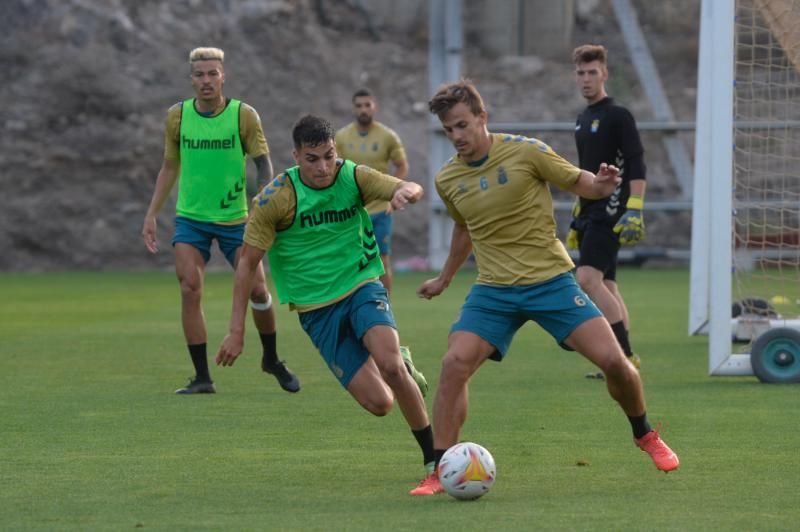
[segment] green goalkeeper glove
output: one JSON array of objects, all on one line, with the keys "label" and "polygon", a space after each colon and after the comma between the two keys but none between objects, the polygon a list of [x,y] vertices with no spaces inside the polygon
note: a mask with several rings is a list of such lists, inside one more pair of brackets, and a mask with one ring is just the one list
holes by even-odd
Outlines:
[{"label": "green goalkeeper glove", "polygon": [[627,209],[612,230],[619,235],[619,243],[624,246],[634,245],[645,239],[645,227],[643,217],[643,198],[640,196],[630,196],[626,205]]},{"label": "green goalkeeper glove", "polygon": [[576,198],[575,202],[572,209],[572,219],[569,231],[568,231],[565,242],[567,247],[571,249],[579,249],[579,241],[578,234],[577,230],[573,228],[573,226],[580,213],[580,198]]}]

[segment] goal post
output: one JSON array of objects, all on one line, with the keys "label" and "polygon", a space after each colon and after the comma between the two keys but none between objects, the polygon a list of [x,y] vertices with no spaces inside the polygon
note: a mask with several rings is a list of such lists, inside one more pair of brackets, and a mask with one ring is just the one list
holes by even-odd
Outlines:
[{"label": "goal post", "polygon": [[[764,359],[779,379],[800,377],[800,346],[793,342],[800,320],[795,319],[800,304],[800,0],[702,0],[695,141],[689,334],[709,334],[709,375],[753,375],[753,364],[750,363],[752,358],[766,348],[757,339],[778,328],[787,332],[767,336],[777,341],[765,345],[771,359]],[[762,372],[762,359],[752,360]],[[733,317],[734,301],[741,312]]]},{"label": "goal post", "polygon": [[[734,25],[735,9],[734,0],[704,0],[701,5],[700,48],[698,67],[698,87],[696,123],[694,194],[693,202],[690,319],[690,333],[695,334],[706,331],[709,335],[709,373],[752,373],[748,364],[732,357],[730,346],[731,252],[732,168],[733,121]],[[711,303],[721,301],[728,302],[723,305]]]}]

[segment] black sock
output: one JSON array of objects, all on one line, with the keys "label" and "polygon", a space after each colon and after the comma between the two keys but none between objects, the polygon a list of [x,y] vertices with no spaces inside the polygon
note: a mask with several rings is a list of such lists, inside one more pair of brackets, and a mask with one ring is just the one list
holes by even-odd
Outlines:
[{"label": "black sock", "polygon": [[438,468],[440,462],[446,451],[446,449],[434,449],[435,462],[435,466]]},{"label": "black sock", "polygon": [[188,349],[196,372],[196,379],[203,381],[211,381],[208,367],[207,354],[207,344],[205,343],[188,345]]},{"label": "black sock", "polygon": [[263,365],[274,366],[278,361],[276,345],[276,333],[259,333],[263,349],[262,362]]},{"label": "black sock", "polygon": [[624,321],[621,321],[611,324],[611,327],[613,332],[624,352],[627,357],[633,356],[633,352],[629,340],[628,332],[625,328]]},{"label": "black sock", "polygon": [[638,440],[647,434],[652,431],[652,429],[647,419],[646,413],[640,416],[628,416],[628,418],[632,428],[634,437]]},{"label": "black sock", "polygon": [[434,461],[435,457],[433,445],[433,435],[431,425],[429,425],[421,429],[412,431],[423,453],[424,465]]}]

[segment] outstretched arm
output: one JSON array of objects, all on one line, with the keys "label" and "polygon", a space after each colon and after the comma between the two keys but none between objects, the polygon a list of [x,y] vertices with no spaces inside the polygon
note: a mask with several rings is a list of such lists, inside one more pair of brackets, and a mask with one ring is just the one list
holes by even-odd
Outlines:
[{"label": "outstretched arm", "polygon": [[244,345],[245,323],[249,296],[256,271],[264,255],[264,251],[244,243],[241,252],[236,268],[233,294],[232,311],[229,326],[229,331],[223,340],[215,359],[217,365],[231,366],[241,353]]},{"label": "outstretched arm", "polygon": [[602,163],[598,172],[594,174],[586,170],[582,170],[578,179],[569,189],[569,191],[581,197],[589,199],[600,199],[610,196],[621,181],[619,174],[619,169],[615,166]]},{"label": "outstretched arm", "polygon": [[423,188],[417,183],[409,181],[401,181],[396,187],[390,203],[390,211],[403,210],[408,203],[416,203],[423,195]]},{"label": "outstretched arm", "polygon": [[441,294],[449,285],[457,272],[469,256],[472,250],[472,244],[470,235],[466,226],[456,223],[453,228],[449,253],[445,263],[438,277],[426,281],[417,289],[417,295],[422,298],[430,299]]}]

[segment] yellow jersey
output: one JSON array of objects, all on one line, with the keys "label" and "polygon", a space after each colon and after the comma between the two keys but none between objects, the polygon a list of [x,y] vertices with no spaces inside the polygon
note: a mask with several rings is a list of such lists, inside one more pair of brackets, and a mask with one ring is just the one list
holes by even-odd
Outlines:
[{"label": "yellow jersey", "polygon": [[[349,124],[338,131],[335,136],[336,149],[339,157],[351,160],[360,165],[366,165],[384,174],[388,173],[390,162],[406,160],[405,150],[398,135],[391,129],[379,122],[374,121],[366,134],[362,135],[359,131],[355,122]],[[387,209],[388,205],[387,201],[373,201],[366,205],[367,211],[371,214],[383,212]]]},{"label": "yellow jersey", "polygon": [[547,145],[539,140],[518,135],[491,133],[491,149],[487,157],[480,161],[466,163],[456,155],[446,162],[436,176],[435,185],[449,213],[456,223],[466,226],[469,231],[478,268],[478,283],[496,285],[528,285],[546,281],[573,268],[574,264],[557,235],[549,182],[564,190],[577,183],[581,170],[562,158]]}]

